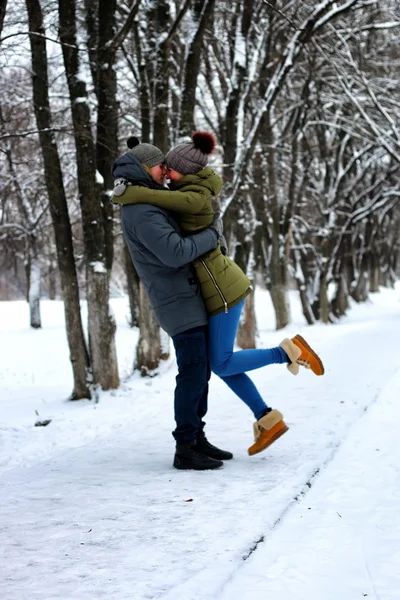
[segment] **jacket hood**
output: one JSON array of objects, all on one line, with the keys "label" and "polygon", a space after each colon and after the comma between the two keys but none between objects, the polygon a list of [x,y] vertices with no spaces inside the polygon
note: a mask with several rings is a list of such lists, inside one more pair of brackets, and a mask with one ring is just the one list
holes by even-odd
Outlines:
[{"label": "jacket hood", "polygon": [[127,180],[132,184],[155,189],[165,189],[164,186],[157,184],[138,159],[129,152],[126,152],[114,162],[112,169],[112,173],[115,179],[122,178]]},{"label": "jacket hood", "polygon": [[222,188],[222,180],[218,174],[216,174],[212,168],[207,167],[194,174],[189,174],[176,181],[171,181],[169,187],[174,190],[178,190],[188,185],[196,185],[203,186],[211,192],[213,196],[217,196],[220,192]]}]

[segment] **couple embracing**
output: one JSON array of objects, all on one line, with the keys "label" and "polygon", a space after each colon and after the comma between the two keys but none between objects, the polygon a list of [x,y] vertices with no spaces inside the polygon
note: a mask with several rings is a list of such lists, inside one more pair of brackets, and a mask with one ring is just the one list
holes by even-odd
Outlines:
[{"label": "couple embracing", "polygon": [[[220,217],[213,207],[213,201],[221,192],[222,180],[207,164],[215,145],[215,138],[209,132],[195,132],[190,142],[177,145],[164,155],[158,148],[132,137],[128,139],[128,151],[113,164],[115,186],[112,201],[122,205],[122,229],[135,268],[145,288],[159,325],[171,336],[175,347],[178,370],[174,401],[176,451],[173,464],[175,468],[201,470],[218,468],[233,455],[216,447],[207,440],[204,430],[208,398],[208,387],[211,371],[218,375],[249,408],[255,417],[254,442],[248,449],[250,456],[263,451],[288,430],[280,412],[268,406],[246,372],[272,364],[286,364],[290,372],[296,375],[300,365],[310,368],[317,375],[322,375],[324,370],[321,360],[301,336],[283,340],[278,347],[266,349],[251,349],[234,352],[234,343],[241,313],[247,296],[252,290],[250,282],[244,272],[228,256]],[[165,177],[169,179],[169,188],[164,186]]]}]

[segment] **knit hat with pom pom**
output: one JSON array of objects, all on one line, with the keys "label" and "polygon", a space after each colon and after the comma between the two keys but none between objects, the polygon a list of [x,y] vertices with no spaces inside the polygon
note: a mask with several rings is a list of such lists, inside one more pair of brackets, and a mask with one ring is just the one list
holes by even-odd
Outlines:
[{"label": "knit hat with pom pom", "polygon": [[130,150],[130,153],[134,156],[143,164],[150,168],[164,162],[165,156],[160,149],[153,145],[148,143],[140,143],[140,140],[136,136],[131,136],[127,141],[127,145]]},{"label": "knit hat with pom pom", "polygon": [[178,145],[170,150],[166,156],[166,163],[168,167],[184,175],[193,174],[197,173],[207,166],[209,156],[214,150],[216,143],[214,136],[211,133],[199,131],[192,134],[192,142],[184,143]]}]

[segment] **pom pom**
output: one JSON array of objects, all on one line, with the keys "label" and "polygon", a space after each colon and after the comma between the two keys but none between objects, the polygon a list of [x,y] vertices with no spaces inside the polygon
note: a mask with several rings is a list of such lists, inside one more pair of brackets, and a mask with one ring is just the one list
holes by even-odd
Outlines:
[{"label": "pom pom", "polygon": [[192,134],[192,139],[194,146],[198,149],[203,153],[208,155],[212,153],[216,145],[216,141],[214,136],[208,132],[198,131]]},{"label": "pom pom", "polygon": [[134,136],[132,136],[128,138],[127,143],[128,148],[132,149],[133,148],[140,144],[140,140],[136,137]]}]

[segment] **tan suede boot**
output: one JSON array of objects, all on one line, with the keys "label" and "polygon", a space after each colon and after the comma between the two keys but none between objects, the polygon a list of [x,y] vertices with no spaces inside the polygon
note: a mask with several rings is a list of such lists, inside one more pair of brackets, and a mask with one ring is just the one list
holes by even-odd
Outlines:
[{"label": "tan suede boot", "polygon": [[253,428],[255,441],[253,445],[248,448],[248,455],[254,455],[262,451],[268,447],[284,434],[288,431],[288,427],[283,420],[282,414],[278,410],[273,410],[254,423]]},{"label": "tan suede boot", "polygon": [[313,373],[319,376],[324,374],[324,367],[320,358],[312,348],[308,344],[300,334],[291,339],[285,338],[280,345],[286,353],[291,361],[288,365],[288,369],[292,374],[297,375],[299,371],[299,365],[312,370]]}]

